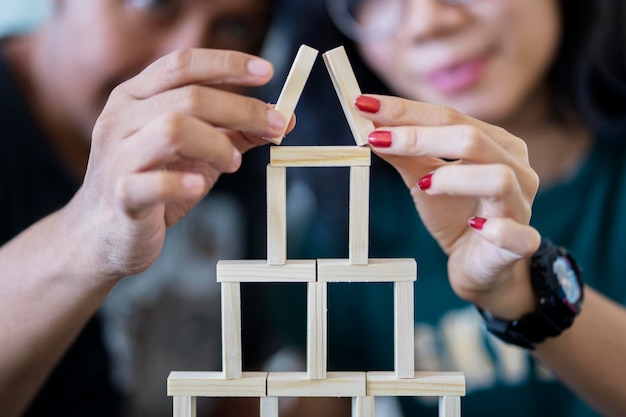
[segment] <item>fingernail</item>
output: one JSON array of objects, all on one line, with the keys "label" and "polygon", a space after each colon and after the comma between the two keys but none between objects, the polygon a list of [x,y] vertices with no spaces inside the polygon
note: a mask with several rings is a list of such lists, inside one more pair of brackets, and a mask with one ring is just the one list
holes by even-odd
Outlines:
[{"label": "fingernail", "polygon": [[431,187],[432,183],[432,179],[433,173],[429,173],[418,181],[418,187],[423,191],[427,190]]},{"label": "fingernail", "polygon": [[364,112],[376,114],[380,110],[381,104],[379,100],[375,98],[366,96],[358,96],[355,101],[355,106],[360,110]]},{"label": "fingernail", "polygon": [[487,220],[487,219],[481,217],[473,216],[475,217],[471,217],[468,221],[468,225],[473,228],[477,230],[482,230]]},{"label": "fingernail", "polygon": [[285,128],[285,120],[281,113],[275,110],[271,109],[269,110],[268,111],[267,118],[269,126],[273,129],[277,130],[281,130]]},{"label": "fingernail", "polygon": [[202,190],[204,186],[204,180],[202,176],[197,174],[187,174],[182,179],[182,183],[185,188],[186,189],[193,192],[198,192]]},{"label": "fingernail", "polygon": [[272,66],[269,62],[262,60],[257,59],[253,59],[248,62],[247,68],[248,72],[252,75],[262,77],[269,76],[272,72]]},{"label": "fingernail", "polygon": [[375,147],[383,148],[387,148],[391,146],[392,142],[392,136],[391,132],[387,131],[374,131],[368,135],[368,140],[369,144]]}]

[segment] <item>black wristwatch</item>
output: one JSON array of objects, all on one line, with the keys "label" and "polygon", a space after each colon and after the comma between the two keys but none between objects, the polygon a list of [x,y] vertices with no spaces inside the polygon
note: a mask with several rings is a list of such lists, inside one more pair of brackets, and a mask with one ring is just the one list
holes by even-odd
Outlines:
[{"label": "black wristwatch", "polygon": [[495,317],[486,310],[478,309],[486,323],[487,330],[504,341],[513,344],[530,349],[534,349],[535,344],[543,341],[549,337],[559,336],[565,329],[570,327],[574,319],[580,312],[583,300],[583,283],[579,266],[565,248],[553,244],[547,239],[542,239],[541,245],[532,258],[531,267],[531,281],[533,289],[539,299],[539,306],[537,311],[525,315],[519,319],[513,321],[505,320]]}]

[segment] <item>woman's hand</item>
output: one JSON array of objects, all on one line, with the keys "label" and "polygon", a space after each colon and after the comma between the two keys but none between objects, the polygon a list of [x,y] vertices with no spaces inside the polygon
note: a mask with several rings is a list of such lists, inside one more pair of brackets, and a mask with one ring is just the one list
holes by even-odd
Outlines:
[{"label": "woman's hand", "polygon": [[377,130],[368,137],[374,151],[398,170],[411,192],[418,212],[429,231],[449,257],[448,269],[452,286],[459,296],[488,308],[500,309],[496,300],[503,294],[511,295],[523,286],[525,302],[533,302],[526,274],[514,274],[516,268],[525,268],[528,264],[517,262],[533,254],[540,244],[539,234],[529,226],[532,203],[538,188],[538,177],[529,165],[526,144],[520,139],[500,128],[463,115],[447,107],[406,100],[401,98],[370,95],[357,98],[357,107],[366,110],[361,113],[376,123]]},{"label": "woman's hand", "polygon": [[166,228],[181,219],[214,185],[220,174],[235,172],[241,163],[241,153],[254,146],[266,143],[261,137],[273,137],[280,134],[285,122],[282,116],[266,103],[225,90],[265,84],[272,77],[273,69],[268,62],[246,54],[232,51],[194,49],[177,51],[158,60],[135,77],[115,88],[94,128],[91,153],[84,184],[67,209],[80,229],[81,239],[91,245],[86,252],[96,254],[91,265],[100,265],[102,274],[116,278],[141,272],[151,265],[161,251]]}]

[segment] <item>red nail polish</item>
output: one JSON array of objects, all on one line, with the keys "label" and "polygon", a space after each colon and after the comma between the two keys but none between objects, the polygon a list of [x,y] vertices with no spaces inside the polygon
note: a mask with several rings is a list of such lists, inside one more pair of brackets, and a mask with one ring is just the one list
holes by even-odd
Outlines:
[{"label": "red nail polish", "polygon": [[418,182],[418,187],[423,191],[427,190],[431,187],[432,183],[432,179],[433,173],[429,173],[429,174],[421,178]]},{"label": "red nail polish", "polygon": [[369,144],[375,147],[383,148],[387,148],[391,146],[392,142],[392,136],[391,132],[387,131],[374,131],[368,135],[368,140]]},{"label": "red nail polish", "polygon": [[367,113],[371,113],[375,114],[380,110],[381,104],[379,100],[375,98],[366,96],[359,96],[355,101],[355,106],[360,110]]},{"label": "red nail polish", "polygon": [[476,216],[472,217],[471,217],[468,221],[469,226],[477,230],[482,230],[487,220],[487,219],[481,217]]}]

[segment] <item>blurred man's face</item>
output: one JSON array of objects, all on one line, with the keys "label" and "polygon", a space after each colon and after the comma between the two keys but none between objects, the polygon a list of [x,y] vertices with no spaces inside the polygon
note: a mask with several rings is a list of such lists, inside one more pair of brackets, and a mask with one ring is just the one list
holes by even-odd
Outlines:
[{"label": "blurred man's face", "polygon": [[271,0],[58,0],[59,7],[49,26],[43,41],[45,70],[53,81],[56,98],[75,124],[89,137],[93,126],[112,88],[139,72],[151,62],[178,48],[201,47],[238,50],[257,54],[261,46],[272,11]]}]

